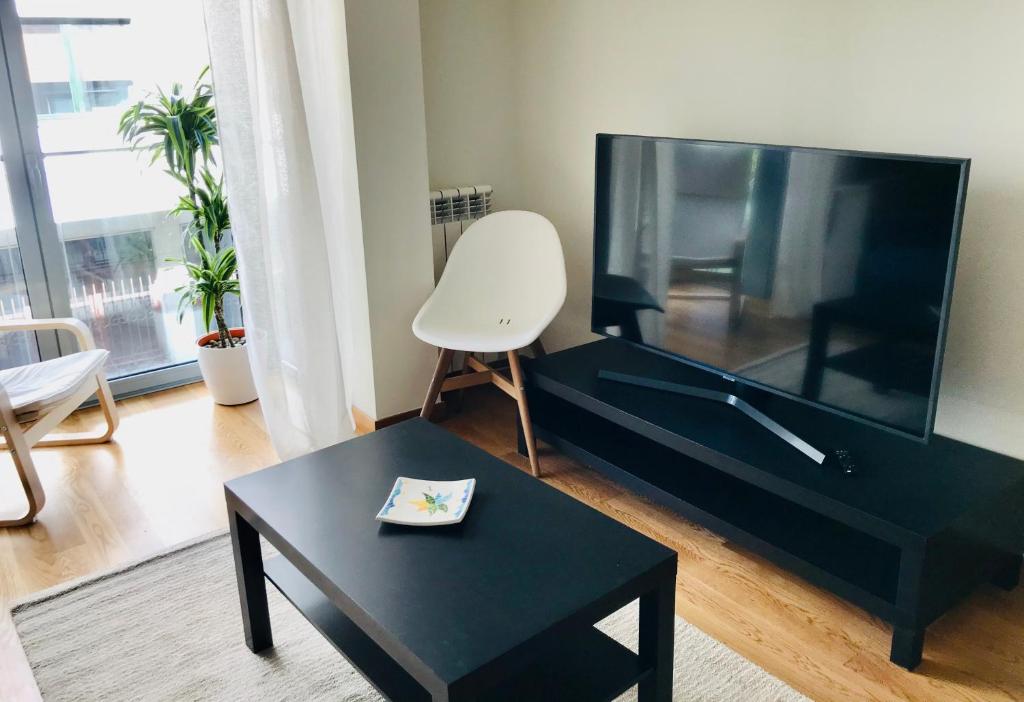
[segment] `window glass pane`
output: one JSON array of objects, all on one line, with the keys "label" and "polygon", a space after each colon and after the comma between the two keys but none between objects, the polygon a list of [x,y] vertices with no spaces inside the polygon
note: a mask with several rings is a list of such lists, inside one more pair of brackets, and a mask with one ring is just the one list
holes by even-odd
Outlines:
[{"label": "window glass pane", "polygon": [[184,188],[164,172],[163,162],[149,165],[149,155],[129,152],[116,132],[122,111],[159,87],[169,92],[175,82],[190,88],[208,61],[201,0],[179,0],[173,3],[34,0],[18,0],[52,210],[65,253],[72,314],[90,325],[98,344],[112,351],[107,372],[117,377],[195,360],[195,338],[201,333],[199,316],[187,310],[183,323],[177,322],[177,287],[186,282],[182,267],[166,260],[181,257],[185,219],[168,216]]},{"label": "window glass pane", "polygon": [[174,181],[130,152],[101,152],[47,157],[45,161],[55,220],[65,247],[73,315],[91,325],[97,344],[112,351],[107,371],[114,377],[193,360],[198,319],[190,311],[180,325],[177,319],[177,295],[173,290],[186,282],[182,267],[165,259],[181,257],[184,231],[187,220],[168,217],[165,204],[175,201],[178,192]]},{"label": "window glass pane", "polygon": [[[0,319],[7,320],[32,318],[16,232],[12,205],[7,185],[6,165],[0,161]],[[23,332],[0,332],[0,368],[9,368],[34,362],[39,358],[34,334]]]},{"label": "window glass pane", "polygon": [[130,16],[131,7],[135,4],[142,4],[148,0],[16,0],[15,6],[20,17],[79,17],[86,16],[90,17],[117,18]]}]

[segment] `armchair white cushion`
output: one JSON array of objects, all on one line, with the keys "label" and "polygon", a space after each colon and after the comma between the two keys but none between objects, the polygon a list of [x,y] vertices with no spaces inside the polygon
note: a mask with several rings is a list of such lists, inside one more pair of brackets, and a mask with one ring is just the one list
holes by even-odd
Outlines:
[{"label": "armchair white cushion", "polygon": [[103,367],[109,355],[106,349],[92,349],[28,365],[0,370],[0,384],[4,389],[19,423],[31,422],[66,400]]},{"label": "armchair white cushion", "polygon": [[[80,351],[62,357],[0,371],[0,430],[5,440],[3,447],[9,450],[26,496],[27,510],[20,516],[11,518],[3,515],[4,510],[0,507],[0,527],[15,526],[32,522],[45,503],[45,495],[31,456],[33,446],[57,446],[109,442],[118,422],[115,405],[103,369],[110,352],[96,348],[90,330],[81,320],[69,319],[50,319],[0,321],[0,332],[17,331],[61,330],[71,333],[77,340]],[[93,393],[97,396],[106,421],[106,428],[98,433],[47,435]]]}]

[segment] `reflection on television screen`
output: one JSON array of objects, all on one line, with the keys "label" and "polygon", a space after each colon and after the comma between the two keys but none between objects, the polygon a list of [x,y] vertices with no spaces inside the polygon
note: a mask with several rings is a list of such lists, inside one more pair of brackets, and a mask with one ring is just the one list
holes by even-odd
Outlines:
[{"label": "reflection on television screen", "polygon": [[593,330],[667,351],[789,394],[839,409],[920,436],[927,434],[934,389],[959,198],[967,162],[957,159],[907,158],[817,150],[602,135],[598,138],[593,309]]}]

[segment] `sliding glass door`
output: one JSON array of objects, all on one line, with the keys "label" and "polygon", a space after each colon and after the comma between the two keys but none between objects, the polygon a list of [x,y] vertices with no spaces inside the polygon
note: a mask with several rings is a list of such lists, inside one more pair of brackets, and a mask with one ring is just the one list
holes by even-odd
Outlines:
[{"label": "sliding glass door", "polygon": [[[184,282],[182,268],[166,260],[181,257],[185,219],[167,215],[177,200],[181,187],[147,156],[129,152],[116,133],[122,111],[158,87],[168,91],[173,83],[191,85],[208,61],[201,0],[179,0],[173,3],[95,0],[0,0],[0,14],[5,72],[0,82],[0,114],[6,193],[0,193],[0,317],[74,316],[89,325],[99,345],[112,351],[108,369],[116,393],[124,394],[187,381],[196,377],[194,340],[199,330],[194,315],[178,324],[176,287]],[[70,339],[25,336],[0,340],[0,365],[11,366],[73,350]]]},{"label": "sliding glass door", "polygon": [[[0,319],[7,320],[32,317],[21,253],[18,243],[18,232],[15,222],[13,199],[8,185],[7,168],[8,160],[0,151]],[[0,334],[0,366],[5,368],[39,361],[39,349],[34,335],[26,332]]]}]

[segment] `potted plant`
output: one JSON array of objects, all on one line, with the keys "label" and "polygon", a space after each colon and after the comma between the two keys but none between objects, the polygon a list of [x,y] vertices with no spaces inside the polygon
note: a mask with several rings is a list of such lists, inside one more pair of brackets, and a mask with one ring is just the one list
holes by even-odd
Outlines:
[{"label": "potted plant", "polygon": [[214,148],[218,143],[212,86],[205,81],[208,68],[200,73],[191,95],[185,95],[180,84],[174,84],[168,94],[161,89],[124,111],[117,132],[133,150],[151,153],[151,165],[163,158],[168,174],[183,185],[186,191],[170,216],[190,215],[183,242],[184,254],[181,259],[167,259],[184,266],[189,282],[176,289],[181,295],[178,312],[180,323],[190,308],[200,308],[206,333],[197,339],[200,370],[215,402],[226,406],[253,401],[257,396],[247,352],[244,328],[228,328],[223,304],[228,295],[240,296],[235,248],[230,244],[230,219],[222,179],[211,170],[216,166]]}]

